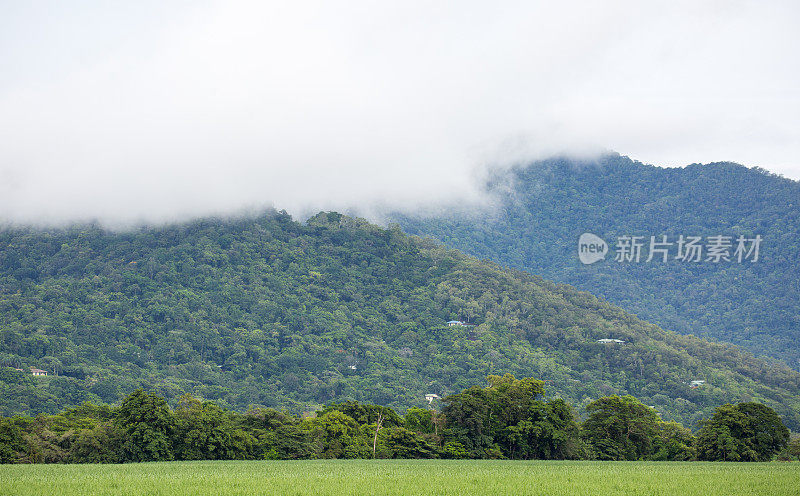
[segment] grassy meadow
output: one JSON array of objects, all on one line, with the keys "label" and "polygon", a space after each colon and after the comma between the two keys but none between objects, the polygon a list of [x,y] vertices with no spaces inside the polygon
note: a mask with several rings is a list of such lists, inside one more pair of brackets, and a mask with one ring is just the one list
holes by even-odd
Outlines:
[{"label": "grassy meadow", "polygon": [[372,495],[445,495],[486,494],[494,496],[528,494],[555,495],[773,495],[800,495],[800,463],[611,462],[392,460],[318,460],[314,461],[260,461],[170,462],[115,465],[0,465],[0,494],[5,495],[165,495]]}]

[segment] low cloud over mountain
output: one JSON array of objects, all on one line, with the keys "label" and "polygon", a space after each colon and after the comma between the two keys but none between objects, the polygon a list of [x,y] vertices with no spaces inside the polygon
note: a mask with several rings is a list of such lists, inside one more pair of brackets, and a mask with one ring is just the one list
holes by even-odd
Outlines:
[{"label": "low cloud over mountain", "polygon": [[629,2],[510,3],[500,7],[474,2],[446,4],[407,2],[388,7],[359,1],[344,7],[307,0],[280,6],[229,2],[67,6],[55,2],[5,6],[0,27],[0,218],[17,222],[54,223],[92,218],[111,223],[167,220],[270,204],[296,212],[309,208],[343,208],[375,202],[416,203],[476,198],[472,178],[484,165],[510,164],[564,151],[585,156],[605,146],[658,165],[680,165],[700,161],[733,160],[798,177],[798,68],[791,50],[797,43],[797,4],[674,2],[658,7]]}]

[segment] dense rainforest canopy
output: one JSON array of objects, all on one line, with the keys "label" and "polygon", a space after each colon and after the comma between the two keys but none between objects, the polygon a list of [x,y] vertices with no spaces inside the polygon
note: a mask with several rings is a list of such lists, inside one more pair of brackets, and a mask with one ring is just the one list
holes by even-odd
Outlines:
[{"label": "dense rainforest canopy", "polygon": [[[780,358],[797,370],[800,365],[800,183],[759,170],[730,163],[695,164],[682,168],[662,168],[644,165],[622,156],[610,154],[594,160],[553,159],[491,173],[482,187],[489,200],[480,206],[462,205],[437,211],[386,214],[386,218],[413,234],[430,236],[464,252],[591,292],[662,328],[738,344],[758,354]],[[577,257],[578,238],[586,232],[600,236],[613,251],[620,237],[641,236],[644,245],[640,262],[617,262],[613,253],[600,262],[584,266]],[[709,262],[704,251],[699,263],[676,260],[680,235],[701,237],[730,236],[729,261]],[[758,262],[733,257],[738,236],[761,238]],[[668,261],[663,263],[662,253],[647,263],[651,235],[659,242],[667,235]]]},{"label": "dense rainforest canopy", "polygon": [[[85,401],[115,403],[139,387],[157,392],[174,408],[185,393],[213,401],[222,408],[244,411],[251,405],[287,409],[292,412],[314,411],[324,404],[353,400],[401,408],[427,406],[426,393],[444,396],[482,382],[487,375],[512,373],[518,377],[539,377],[547,383],[548,399],[563,398],[580,411],[603,395],[634,395],[666,419],[693,426],[723,404],[754,400],[774,408],[790,428],[800,428],[800,374],[780,364],[758,359],[734,347],[665,331],[587,293],[474,258],[435,243],[334,213],[320,213],[302,225],[283,212],[268,212],[255,218],[199,220],[191,223],[114,233],[91,225],[55,230],[10,227],[0,232],[0,412],[4,414],[54,412]],[[30,366],[48,371],[48,377],[31,376]],[[701,387],[689,387],[692,380],[706,381]],[[623,342],[599,343],[599,339],[616,339]],[[469,325],[447,325],[447,321],[461,321]]]}]

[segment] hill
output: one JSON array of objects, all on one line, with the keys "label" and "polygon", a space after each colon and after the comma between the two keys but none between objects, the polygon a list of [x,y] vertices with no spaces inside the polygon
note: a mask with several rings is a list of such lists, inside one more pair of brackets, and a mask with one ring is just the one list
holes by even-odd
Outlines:
[{"label": "hill", "polygon": [[[302,225],[283,212],[269,212],[258,217],[227,220],[207,219],[184,224],[114,234],[92,225],[61,230],[7,229],[0,233],[0,363],[0,413],[54,411],[86,400],[114,402],[141,385],[175,402],[184,391],[241,410],[252,404],[303,411],[327,402],[351,399],[401,408],[424,405],[427,392],[443,395],[482,382],[488,374],[544,378],[549,396],[560,395],[580,408],[592,400],[607,394],[631,394],[654,406],[665,417],[691,425],[723,402],[760,401],[776,409],[791,429],[800,428],[800,375],[785,366],[760,360],[737,348],[663,330],[589,294],[526,273],[482,261],[425,240],[334,213],[320,213]],[[31,377],[28,366],[49,370],[49,377]],[[704,386],[690,390],[691,380],[707,380]],[[601,344],[598,339],[619,339],[625,343]],[[445,325],[453,319],[473,325]]]},{"label": "hill", "polygon": [[[759,355],[779,358],[798,370],[800,365],[800,183],[733,163],[695,164],[682,168],[661,168],[642,164],[616,154],[589,161],[557,158],[507,170],[493,170],[484,185],[489,206],[443,210],[434,214],[396,213],[387,216],[411,234],[429,236],[472,255],[526,271],[591,292],[663,328],[737,344]],[[675,260],[680,236],[699,236],[706,247],[711,236],[730,236],[729,261],[707,261],[707,249],[698,263]],[[578,238],[586,231],[606,240],[613,252],[604,260],[587,266],[577,259]],[[644,246],[639,262],[616,262],[614,248],[624,236],[640,236]],[[753,239],[762,236],[758,260],[735,257],[738,236]],[[660,251],[647,263],[651,235],[660,243],[667,236],[668,261],[664,262]]]}]

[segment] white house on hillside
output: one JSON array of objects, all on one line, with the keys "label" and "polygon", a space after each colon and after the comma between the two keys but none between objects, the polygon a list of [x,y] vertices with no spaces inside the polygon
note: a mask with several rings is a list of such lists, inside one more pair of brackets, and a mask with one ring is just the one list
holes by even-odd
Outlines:
[{"label": "white house on hillside", "polygon": [[451,320],[453,321],[449,321],[446,323],[448,326],[452,326],[473,327],[475,326],[473,324],[469,324],[465,322],[457,320]]}]

